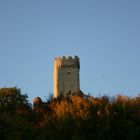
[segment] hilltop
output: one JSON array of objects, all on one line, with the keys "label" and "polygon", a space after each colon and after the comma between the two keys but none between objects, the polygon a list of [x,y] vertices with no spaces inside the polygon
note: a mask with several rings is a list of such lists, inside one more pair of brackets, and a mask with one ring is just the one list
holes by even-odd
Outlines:
[{"label": "hilltop", "polygon": [[22,94],[20,89],[13,87],[15,88],[1,88],[0,91],[0,139],[11,140],[28,140],[32,139],[37,140],[95,140],[136,140],[140,139],[140,134],[139,136],[140,128],[140,94],[136,97],[132,98],[125,96],[119,95],[112,98],[107,96],[95,97],[88,95],[76,93],[73,93],[73,95],[66,97],[60,97],[56,99],[50,99],[44,103],[42,102],[38,103],[33,106],[29,103],[27,94]]}]

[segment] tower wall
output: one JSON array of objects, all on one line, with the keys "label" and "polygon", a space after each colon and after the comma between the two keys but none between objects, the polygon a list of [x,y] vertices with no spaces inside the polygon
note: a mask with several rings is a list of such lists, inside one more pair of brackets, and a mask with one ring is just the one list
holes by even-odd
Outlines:
[{"label": "tower wall", "polygon": [[55,58],[54,63],[54,96],[55,98],[61,95],[65,95],[64,96],[69,93],[78,92],[80,89],[79,74],[80,66],[80,62],[78,57],[76,55],[73,59],[71,56],[67,57],[63,56],[64,57],[59,57]]}]

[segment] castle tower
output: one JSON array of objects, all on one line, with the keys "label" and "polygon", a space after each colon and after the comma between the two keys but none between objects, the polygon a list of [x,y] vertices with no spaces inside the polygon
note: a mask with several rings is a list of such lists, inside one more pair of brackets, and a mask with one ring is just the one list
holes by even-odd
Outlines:
[{"label": "castle tower", "polygon": [[75,56],[73,59],[71,56],[67,57],[63,56],[64,57],[59,57],[55,58],[54,63],[54,98],[56,98],[60,96],[60,95],[64,95],[65,96],[69,93],[77,92],[80,91],[79,73],[80,67],[80,62],[78,56]]}]

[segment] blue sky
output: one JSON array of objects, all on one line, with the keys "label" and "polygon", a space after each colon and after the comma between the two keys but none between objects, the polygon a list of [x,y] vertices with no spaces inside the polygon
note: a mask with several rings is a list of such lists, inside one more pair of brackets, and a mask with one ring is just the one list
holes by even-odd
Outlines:
[{"label": "blue sky", "polygon": [[129,96],[137,96],[140,92],[140,34],[140,0],[61,0],[4,0],[0,0],[0,87],[18,86],[23,92],[28,94],[30,101],[36,96],[40,96],[44,100],[49,96],[50,92],[53,92],[53,61],[56,56],[71,55],[79,55],[81,64],[80,75],[80,80],[81,90],[94,96],[106,94],[112,96],[119,93]]}]

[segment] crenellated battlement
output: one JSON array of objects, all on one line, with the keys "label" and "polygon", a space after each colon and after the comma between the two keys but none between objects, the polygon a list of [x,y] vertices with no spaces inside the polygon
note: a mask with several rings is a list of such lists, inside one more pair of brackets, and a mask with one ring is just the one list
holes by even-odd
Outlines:
[{"label": "crenellated battlement", "polygon": [[64,56],[62,57],[57,57],[56,56],[55,61],[79,61],[79,57],[77,56],[72,57],[70,56]]},{"label": "crenellated battlement", "polygon": [[70,56],[62,56],[64,57],[59,57],[55,58],[55,62],[58,68],[80,68],[80,66],[79,57],[77,56],[72,57]]}]

